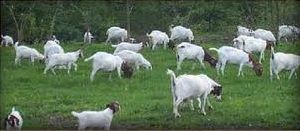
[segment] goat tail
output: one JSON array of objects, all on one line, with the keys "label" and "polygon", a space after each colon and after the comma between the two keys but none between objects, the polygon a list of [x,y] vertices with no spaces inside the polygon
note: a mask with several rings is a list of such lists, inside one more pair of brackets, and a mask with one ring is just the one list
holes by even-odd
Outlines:
[{"label": "goat tail", "polygon": [[18,47],[19,43],[18,40],[17,43],[16,41],[14,45],[15,49]]},{"label": "goat tail", "polygon": [[15,107],[12,107],[12,112],[16,111],[15,110]]},{"label": "goat tail", "polygon": [[171,90],[173,98],[173,102],[174,104],[177,99],[177,97],[175,93],[176,89],[176,83],[175,82],[176,76],[174,72],[175,71],[173,71],[169,69],[167,69],[167,75],[169,75],[171,79]]},{"label": "goat tail", "polygon": [[111,45],[111,47],[115,48],[119,45]]},{"label": "goat tail", "polygon": [[90,57],[85,59],[84,62],[90,61],[90,60],[94,58],[94,55]]},{"label": "goat tail", "polygon": [[216,48],[209,48],[209,50],[212,50],[218,52],[220,51]]},{"label": "goat tail", "polygon": [[75,117],[79,117],[79,113],[78,113],[74,111],[72,111],[71,114]]}]

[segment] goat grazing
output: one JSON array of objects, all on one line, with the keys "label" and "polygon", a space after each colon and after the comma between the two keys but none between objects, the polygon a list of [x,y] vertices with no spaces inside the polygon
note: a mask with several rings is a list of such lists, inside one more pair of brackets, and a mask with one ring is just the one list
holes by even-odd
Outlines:
[{"label": "goat grazing", "polygon": [[284,53],[280,52],[274,53],[274,51],[273,47],[271,47],[271,51],[270,66],[270,79],[272,80],[274,74],[276,75],[277,79],[281,79],[280,78],[278,74],[278,73],[284,69],[286,70],[290,70],[291,72],[289,76],[289,79],[291,79],[292,75],[295,73],[296,76],[296,68],[297,70],[300,64],[300,57],[299,55]]},{"label": "goat grazing", "polygon": [[23,122],[23,120],[18,110],[17,112],[15,109],[15,107],[13,107],[11,112],[8,116],[8,117],[5,118],[4,123],[4,128],[6,128],[6,130],[21,130]]},{"label": "goat grazing", "polygon": [[4,43],[6,47],[7,45],[8,47],[8,44],[14,45],[14,41],[13,41],[12,37],[11,37],[7,35],[3,36],[2,34],[1,36],[2,40],[1,43],[1,47]]},{"label": "goat grazing", "polygon": [[163,44],[164,48],[165,49],[166,49],[168,42],[169,44],[169,39],[168,35],[164,32],[162,32],[158,30],[154,30],[149,34],[147,33],[146,35],[148,36],[150,41],[152,44],[152,50],[154,50],[157,44]]},{"label": "goat grazing", "polygon": [[55,54],[51,55],[48,59],[48,62],[46,62],[46,68],[44,70],[44,74],[46,74],[46,73],[50,68],[53,74],[56,74],[54,70],[55,68],[55,66],[61,66],[66,65],[68,66],[67,70],[68,68],[68,75],[70,72],[71,66],[73,65],[76,72],[77,70],[77,64],[75,63],[78,59],[79,57],[83,57],[83,54],[81,49],[78,50],[74,52],[70,52],[59,54]]},{"label": "goat grazing", "polygon": [[278,27],[278,32],[279,30],[278,35],[278,39],[277,37],[278,42],[281,38],[284,38],[287,43],[287,39],[289,38],[293,39],[298,37],[300,34],[300,29],[295,26],[282,25]]},{"label": "goat grazing", "polygon": [[64,51],[62,47],[58,44],[55,42],[51,40],[49,40],[49,42],[48,40],[44,46],[44,55],[46,59],[50,57],[49,56],[53,55],[54,54],[59,54],[64,53]]},{"label": "goat grazing", "polygon": [[252,37],[247,37],[246,39],[240,36],[234,39],[234,46],[238,48],[239,49],[243,50],[247,52],[254,53],[254,52],[258,52],[260,53],[259,62],[260,64],[263,58],[264,60],[264,52],[266,49],[268,44],[267,43],[265,40],[260,39]]},{"label": "goat grazing", "polygon": [[129,50],[135,52],[137,52],[141,50],[142,48],[143,50],[144,44],[142,42],[138,43],[132,43],[124,42],[119,43],[121,44],[115,45],[110,45],[114,48],[116,48],[114,52],[114,54],[115,54],[123,50]]},{"label": "goat grazing", "polygon": [[[182,42],[181,44],[177,45],[176,50],[177,48],[177,70],[179,70],[181,69],[181,65],[184,59],[189,59],[198,60],[202,66],[204,69],[205,67],[203,60],[205,60],[209,62],[211,66],[215,67],[217,61],[212,58],[202,47],[192,44],[191,44],[187,42]],[[194,63],[192,69],[194,69],[196,63]]]},{"label": "goat grazing", "polygon": [[[93,60],[93,67],[90,77],[91,81],[93,81],[95,75],[98,70],[112,72],[110,71],[116,70],[117,70],[117,72],[120,79],[121,77],[121,70],[126,74],[130,77],[132,74],[133,72],[131,71],[133,70],[128,67],[125,68],[124,66],[128,66],[126,62],[124,62],[124,61],[121,57],[117,56],[104,52],[98,52],[96,53],[90,57],[84,60],[86,62],[92,60]],[[111,74],[110,72],[109,78],[111,81]],[[126,69],[130,69],[131,70],[124,70]]]},{"label": "goat grazing", "polygon": [[108,37],[106,41],[107,44],[108,42],[112,43],[112,40],[117,40],[117,43],[123,42],[128,38],[127,31],[126,29],[123,29],[119,27],[111,27],[107,30],[106,34]]},{"label": "goat grazing", "polygon": [[74,111],[70,112],[73,116],[78,118],[79,125],[78,126],[78,130],[84,130],[87,128],[91,128],[95,127],[99,128],[103,128],[106,130],[110,130],[111,123],[114,115],[116,113],[120,110],[120,105],[117,101],[106,105],[106,109],[101,111],[85,111],[78,113]]},{"label": "goat grazing", "polygon": [[190,43],[194,40],[194,36],[192,31],[191,30],[191,29],[186,28],[182,26],[177,26],[172,28],[172,24],[169,28],[171,29],[169,29],[171,33],[171,35],[170,40],[173,41],[178,40],[180,42],[185,41]]},{"label": "goat grazing", "polygon": [[142,66],[146,68],[147,69],[148,69],[152,70],[152,67],[150,62],[144,58],[142,54],[138,53],[128,50],[125,50],[121,51],[115,54],[116,55],[120,57],[126,62],[129,64],[133,64],[138,71],[139,69],[139,67]]},{"label": "goat grazing", "polygon": [[254,36],[255,38],[259,38],[264,40],[268,42],[271,42],[271,45],[275,45],[276,43],[276,39],[272,32],[267,30],[262,29],[258,29],[254,31]]},{"label": "goat grazing", "polygon": [[30,58],[30,59],[33,64],[35,59],[39,60],[43,60],[44,58],[44,56],[35,49],[34,48],[30,48],[26,46],[22,46],[24,45],[20,46],[19,45],[18,46],[19,42],[16,42],[14,47],[15,47],[16,52],[15,63],[15,64],[19,63],[20,65],[21,59],[22,58]]},{"label": "goat grazing", "polygon": [[[203,115],[206,115],[205,108],[206,101],[211,108],[211,105],[208,99],[208,94],[212,94],[216,95],[218,99],[222,99],[221,98],[222,87],[211,79],[205,75],[181,75],[177,77],[176,77],[175,73],[171,70],[167,69],[167,75],[169,75],[171,80],[171,89],[173,100],[173,112],[175,115],[175,117],[179,117],[181,116],[178,112],[178,108],[179,104],[185,100],[189,100],[197,98],[199,102],[199,108],[200,108]],[[202,100],[202,105],[200,104],[201,102]]]},{"label": "goat grazing", "polygon": [[249,29],[245,27],[241,26],[237,26],[237,30],[238,28],[237,32],[237,36],[244,35],[248,36],[252,36],[254,32],[253,31],[252,29]]},{"label": "goat grazing", "polygon": [[209,50],[213,50],[218,52],[218,62],[216,66],[218,75],[219,73],[220,68],[222,72],[222,75],[224,75],[224,70],[227,62],[228,63],[237,64],[239,65],[239,69],[238,76],[240,76],[242,72],[242,76],[243,74],[242,69],[244,65],[246,65],[253,68],[257,76],[261,76],[263,71],[262,64],[261,64],[255,60],[254,59],[252,55],[252,54],[244,52],[243,50],[237,49],[233,47],[227,46],[222,46],[222,47],[218,49],[214,48],[209,48]]}]

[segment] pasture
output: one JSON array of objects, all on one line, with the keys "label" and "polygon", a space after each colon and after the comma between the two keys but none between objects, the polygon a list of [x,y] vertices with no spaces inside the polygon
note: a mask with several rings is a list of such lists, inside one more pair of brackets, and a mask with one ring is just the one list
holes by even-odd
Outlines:
[{"label": "pasture", "polygon": [[[23,125],[23,129],[76,129],[77,119],[71,115],[71,111],[98,110],[104,109],[106,104],[117,99],[121,105],[121,111],[116,114],[113,119],[111,129],[237,129],[300,129],[299,82],[300,73],[297,69],[298,78],[288,79],[289,72],[284,71],[280,73],[281,80],[273,79],[272,83],[269,78],[269,66],[270,50],[265,51],[265,59],[263,62],[264,71],[262,77],[257,77],[253,71],[248,67],[244,66],[244,77],[237,77],[238,70],[238,66],[230,64],[226,65],[225,76],[217,76],[216,70],[212,68],[205,62],[206,67],[204,70],[198,62],[196,69],[192,70],[192,61],[185,60],[182,65],[182,70],[176,72],[176,61],[175,52],[170,49],[164,50],[160,47],[153,52],[149,48],[145,48],[141,52],[152,64],[154,70],[150,71],[142,69],[134,74],[131,79],[123,78],[119,79],[115,71],[111,81],[108,80],[109,73],[97,72],[94,82],[90,82],[89,76],[91,71],[91,62],[84,62],[82,58],[77,62],[78,66],[78,72],[72,70],[69,76],[66,70],[56,70],[57,75],[53,75],[49,70],[46,76],[43,74],[44,64],[36,61],[33,66],[28,60],[22,60],[21,65],[14,65],[15,51],[13,47],[1,47],[1,122],[14,105],[21,113],[24,121]],[[207,116],[201,115],[194,101],[196,111],[191,111],[188,106],[181,106],[179,111],[183,117],[175,119],[172,110],[172,105],[170,85],[170,78],[166,74],[166,68],[174,70],[176,75],[187,74],[197,74],[202,73],[206,74],[220,83],[223,87],[222,102],[217,102],[215,98],[209,97],[214,110],[207,110]],[[86,58],[98,51],[102,51],[113,52],[113,48],[103,43],[96,43],[88,46],[84,50],[84,57]],[[295,44],[283,44],[277,47],[276,51],[299,53],[299,47],[300,43],[298,40]],[[75,50],[81,47],[81,43],[63,43],[62,46],[66,52]],[[210,47],[220,47],[221,45],[210,43],[204,43],[200,45],[207,49]],[[42,45],[33,45],[41,52],[43,52]],[[217,52],[208,51],[215,57]],[[255,55],[257,59],[259,55]]]}]

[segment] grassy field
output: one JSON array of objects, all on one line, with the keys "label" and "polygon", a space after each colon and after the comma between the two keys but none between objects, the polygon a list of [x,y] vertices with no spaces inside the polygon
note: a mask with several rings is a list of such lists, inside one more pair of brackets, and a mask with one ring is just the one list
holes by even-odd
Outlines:
[{"label": "grassy field", "polygon": [[[131,79],[119,79],[115,71],[111,81],[108,80],[109,73],[97,72],[94,82],[90,82],[89,76],[91,71],[91,62],[84,63],[82,58],[78,62],[78,72],[72,70],[71,75],[68,75],[66,70],[56,70],[57,75],[53,75],[50,70],[47,75],[43,75],[44,64],[37,62],[33,65],[27,60],[23,60],[21,65],[14,65],[15,52],[13,47],[1,47],[1,122],[10,111],[12,106],[15,106],[21,113],[24,120],[23,129],[76,129],[77,119],[71,115],[71,111],[96,110],[102,110],[107,103],[116,100],[121,104],[122,110],[115,115],[111,129],[221,129],[300,129],[299,82],[300,73],[298,69],[298,78],[293,77],[292,80],[288,80],[289,72],[284,71],[280,73],[281,81],[275,80],[272,83],[269,79],[269,50],[265,51],[264,72],[262,77],[257,77],[248,66],[244,68],[244,77],[237,77],[238,67],[234,65],[227,65],[225,72],[225,76],[217,76],[216,70],[212,68],[206,63],[206,69],[201,68],[200,64],[192,71],[192,61],[184,61],[181,71],[175,71],[176,67],[176,61],[175,52],[169,49],[164,51],[161,47],[157,50],[153,51],[147,48],[141,52],[153,65],[153,71],[141,70],[135,73]],[[165,74],[167,68],[174,70],[176,75],[185,74],[195,74],[204,73],[218,81],[223,87],[223,100],[218,103],[214,97],[210,99],[215,110],[207,110],[207,116],[201,115],[197,110],[191,111],[189,107],[182,107],[179,111],[183,117],[175,119],[172,110],[170,83],[169,77]],[[114,52],[112,47],[98,43],[87,46],[83,56],[88,57],[98,51]],[[298,40],[297,44],[280,45],[276,50],[294,53],[299,53],[299,47],[300,43]],[[63,44],[64,51],[73,51],[80,47],[79,43]],[[201,46],[206,48],[211,47],[221,47],[211,43],[206,43]],[[33,46],[42,52],[42,44]],[[215,56],[216,52],[210,52]],[[196,103],[194,108],[198,109]]]}]

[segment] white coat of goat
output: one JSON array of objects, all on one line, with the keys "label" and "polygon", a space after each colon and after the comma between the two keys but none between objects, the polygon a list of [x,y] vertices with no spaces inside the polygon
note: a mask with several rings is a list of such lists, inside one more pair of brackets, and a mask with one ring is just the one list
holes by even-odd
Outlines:
[{"label": "white coat of goat", "polygon": [[33,64],[35,59],[39,60],[43,60],[44,58],[44,56],[35,49],[34,48],[30,48],[26,46],[20,45],[22,46],[17,45],[20,43],[18,42],[16,42],[15,45],[16,55],[15,60],[15,64],[19,63],[20,64],[22,58],[30,58],[30,59]]},{"label": "white coat of goat", "polygon": [[89,32],[85,32],[84,37],[84,43],[89,43],[90,45],[92,38],[94,38],[92,34],[88,31]]},{"label": "white coat of goat", "polygon": [[106,41],[106,43],[111,42],[113,41],[111,40],[116,40],[119,42],[117,43],[125,41],[128,37],[127,30],[119,27],[111,27],[107,30],[106,34],[108,37]]},{"label": "white coat of goat", "polygon": [[239,49],[244,50],[244,51],[253,53],[256,52],[260,53],[259,62],[260,64],[261,62],[264,58],[264,51],[266,50],[267,46],[267,42],[264,40],[258,38],[250,37],[246,37],[246,39],[240,36],[234,39],[234,47],[238,48]]},{"label": "white coat of goat", "polygon": [[242,76],[243,74],[242,69],[244,65],[246,65],[250,67],[252,67],[256,74],[256,75],[261,76],[263,71],[262,65],[254,60],[252,55],[241,50],[233,47],[227,46],[222,46],[222,47],[218,49],[214,48],[209,48],[209,50],[212,50],[217,51],[218,55],[218,62],[216,66],[218,75],[219,73],[220,68],[222,72],[222,75],[224,75],[224,70],[227,63],[237,64],[239,65],[239,69],[238,76],[240,76],[242,72]]},{"label": "white coat of goat", "polygon": [[141,50],[141,48],[142,50],[144,46],[142,42],[138,43],[132,43],[124,42],[119,43],[121,44],[114,45],[110,45],[114,48],[116,48],[114,52],[114,54],[115,54],[123,50],[129,50],[135,52],[137,52]]},{"label": "white coat of goat", "polygon": [[287,43],[287,39],[289,38],[293,39],[298,37],[300,34],[300,29],[295,26],[282,25],[278,27],[279,31],[278,29],[279,33],[278,31],[278,39],[277,37],[278,42],[281,38],[284,38]]},{"label": "white coat of goat", "polygon": [[267,41],[268,42],[272,42],[273,45],[275,45],[276,39],[272,32],[267,30],[262,29],[258,29],[254,31],[254,36],[255,38],[259,38]]},{"label": "white coat of goat", "polygon": [[83,56],[82,51],[81,49],[78,50],[73,52],[69,52],[60,54],[54,54],[50,56],[49,55],[48,62],[47,61],[46,66],[44,70],[44,74],[46,74],[46,73],[50,68],[53,74],[56,74],[54,70],[55,68],[55,66],[61,66],[66,65],[68,66],[67,70],[68,68],[68,75],[70,72],[71,66],[73,65],[76,72],[77,70],[77,66],[76,62],[78,59],[78,58]]},{"label": "white coat of goat", "polygon": [[154,50],[157,45],[157,44],[161,44],[165,47],[163,48],[166,49],[168,42],[169,44],[169,39],[168,35],[164,32],[162,32],[158,30],[153,30],[149,35],[147,32],[146,36],[147,35],[150,41],[151,44],[152,42],[152,50]]},{"label": "white coat of goat", "polygon": [[[205,54],[203,48],[199,46],[192,44],[191,44],[187,42],[182,42],[181,44],[177,45],[176,50],[177,48],[177,70],[181,70],[181,65],[184,59],[188,59],[197,60],[199,61],[203,68],[205,68],[205,66],[203,62],[204,56]],[[193,70],[194,68],[196,63],[193,64]]]},{"label": "white coat of goat", "polygon": [[[215,83],[217,82],[211,82],[214,81],[205,75],[181,75],[177,77],[176,77],[175,73],[171,70],[167,69],[167,73],[170,77],[171,81],[171,89],[173,100],[173,112],[175,115],[175,117],[179,117],[181,116],[178,112],[178,108],[179,104],[185,100],[189,100],[197,98],[199,102],[199,108],[201,108],[201,112],[205,115],[206,115],[205,108],[206,101],[211,108],[211,105],[208,99],[208,95],[212,93],[212,94],[216,95],[218,99],[222,99],[221,98],[222,87],[218,84]],[[202,100],[202,105],[200,104],[201,102]]]},{"label": "white coat of goat", "polygon": [[64,49],[58,44],[55,42],[51,40],[49,40],[49,42],[48,40],[44,46],[44,55],[46,59],[50,56],[54,54],[59,54],[64,53]]},{"label": "white coat of goat", "polygon": [[300,56],[298,55],[287,53],[280,52],[274,53],[274,51],[273,47],[271,47],[271,51],[270,66],[270,79],[272,80],[274,74],[276,75],[277,79],[281,79],[280,78],[278,74],[278,73],[283,70],[290,70],[291,72],[289,76],[289,78],[290,80],[292,76],[295,72],[295,77],[296,76],[296,72],[295,71],[297,70],[300,64]]},{"label": "white coat of goat", "polygon": [[17,112],[15,109],[15,107],[13,107],[11,112],[7,117],[6,119],[5,117],[4,126],[6,129],[7,130],[21,130],[23,124],[23,120],[18,110]]},{"label": "white coat of goat", "polygon": [[12,37],[7,35],[3,36],[4,35],[1,35],[2,41],[1,40],[1,45],[5,44],[5,46],[8,46],[8,44],[14,45],[14,42]]},{"label": "white coat of goat", "polygon": [[170,30],[171,34],[170,39],[172,41],[178,40],[179,41],[184,41],[186,40],[191,43],[194,39],[194,36],[192,30],[184,27],[182,26],[177,26],[172,28],[170,25]]},{"label": "white coat of goat", "polygon": [[[92,60],[93,60],[92,71],[90,77],[91,81],[93,81],[95,75],[98,70],[103,71],[109,72],[116,70],[120,79],[121,77],[121,67],[124,62],[124,61],[121,57],[117,56],[104,52],[97,52],[90,57],[85,59],[84,61],[86,62]],[[111,74],[110,72],[109,78],[110,80],[111,78]]]},{"label": "white coat of goat", "polygon": [[94,128],[92,127],[104,128],[105,130],[109,130],[111,125],[112,120],[115,113],[119,111],[120,107],[119,103],[117,102],[112,102],[106,106],[106,109],[101,111],[85,111],[78,113],[74,111],[70,112],[73,116],[78,118],[79,126],[78,124],[78,129],[80,130],[84,130],[87,128]]},{"label": "white coat of goat", "polygon": [[60,42],[56,37],[54,34],[52,37],[52,40],[58,44],[60,44]]},{"label": "white coat of goat", "polygon": [[253,33],[253,30],[247,28],[242,26],[237,26],[237,36],[244,35],[249,36],[253,35],[254,31]]},{"label": "white coat of goat", "polygon": [[148,60],[144,58],[142,54],[138,53],[128,50],[124,50],[122,51],[121,51],[115,54],[116,55],[120,57],[126,62],[129,64],[133,64],[138,71],[139,69],[140,65],[141,66],[147,69],[153,70],[152,69],[151,63]]}]

